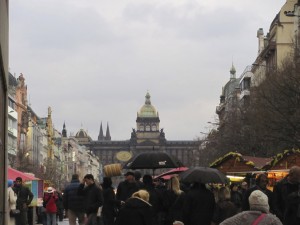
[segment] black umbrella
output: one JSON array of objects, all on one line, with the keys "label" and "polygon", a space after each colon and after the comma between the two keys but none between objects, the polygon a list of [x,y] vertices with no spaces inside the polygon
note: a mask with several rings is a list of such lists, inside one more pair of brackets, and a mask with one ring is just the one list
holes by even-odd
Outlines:
[{"label": "black umbrella", "polygon": [[158,152],[155,151],[151,152],[144,152],[137,155],[124,165],[123,169],[134,169],[132,170],[139,169],[153,169],[153,172],[155,169],[164,168],[176,168],[182,166],[182,163],[178,160],[176,159],[172,156],[165,152]]},{"label": "black umbrella", "polygon": [[191,168],[179,174],[180,180],[184,182],[191,183],[195,182],[202,183],[227,183],[228,179],[223,173],[216,169],[207,167],[193,167],[195,168]]}]

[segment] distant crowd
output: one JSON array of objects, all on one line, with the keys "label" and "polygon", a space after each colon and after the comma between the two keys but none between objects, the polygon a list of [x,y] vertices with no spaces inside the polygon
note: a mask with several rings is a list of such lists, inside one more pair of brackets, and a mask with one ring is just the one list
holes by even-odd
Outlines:
[{"label": "distant crowd", "polygon": [[[48,188],[43,197],[43,206],[37,212],[40,222],[44,225],[55,225],[65,217],[68,217],[70,225],[190,225],[268,225],[300,225],[300,167],[296,166],[291,168],[288,175],[277,183],[272,192],[267,188],[268,178],[266,174],[259,174],[256,178],[254,186],[250,187],[246,181],[229,185],[213,186],[206,184],[196,183],[188,184],[180,182],[178,176],[174,175],[166,182],[160,179],[153,179],[148,173],[142,176],[140,172],[127,171],[124,181],[120,182],[115,190],[112,185],[111,177],[104,177],[101,184],[96,184],[93,174],[86,174],[81,181],[77,174],[73,175],[70,183],[65,189],[63,194],[51,187]],[[13,181],[8,181],[8,191],[9,211],[17,209],[21,212],[9,217],[9,225],[28,225],[28,206],[32,200],[33,196],[30,190],[22,185],[22,179],[18,177],[13,185]]]}]

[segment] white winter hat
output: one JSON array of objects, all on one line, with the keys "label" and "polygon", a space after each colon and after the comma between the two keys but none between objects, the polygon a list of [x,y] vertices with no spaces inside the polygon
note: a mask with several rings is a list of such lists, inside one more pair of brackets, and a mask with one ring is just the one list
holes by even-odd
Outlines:
[{"label": "white winter hat", "polygon": [[256,210],[261,211],[267,213],[269,212],[269,208],[268,199],[267,195],[263,193],[263,192],[259,190],[256,190],[252,192],[249,197],[249,201],[250,209],[252,210]]}]

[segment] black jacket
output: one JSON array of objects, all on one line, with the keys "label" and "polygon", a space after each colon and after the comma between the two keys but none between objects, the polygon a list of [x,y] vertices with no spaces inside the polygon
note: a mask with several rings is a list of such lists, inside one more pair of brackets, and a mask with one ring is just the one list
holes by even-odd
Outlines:
[{"label": "black jacket", "polygon": [[29,188],[22,185],[18,186],[15,186],[13,189],[17,196],[16,207],[21,210],[23,209],[23,204],[26,203],[27,205],[28,206],[31,202],[34,196],[32,192],[29,189]]},{"label": "black jacket", "polygon": [[117,194],[116,196],[117,200],[125,201],[132,196],[132,194],[139,190],[138,185],[137,186],[136,182],[130,183],[126,180],[121,182],[120,182],[117,189]]},{"label": "black jacket", "polygon": [[210,225],[212,219],[215,206],[215,199],[213,193],[204,186],[198,187],[200,186],[196,186],[192,188],[186,193],[185,198],[183,209],[183,213],[184,223],[186,225]]},{"label": "black jacket", "polygon": [[121,209],[119,215],[116,220],[116,225],[152,225],[153,223],[153,212],[150,203],[147,202],[139,198],[134,197],[128,199],[125,204]]},{"label": "black jacket", "polygon": [[166,214],[165,220],[166,220],[165,224],[168,225],[172,225],[174,221],[183,221],[183,206],[184,202],[185,194],[184,192],[181,192],[178,196],[174,191],[170,190],[166,190],[163,195],[163,203],[164,211]]},{"label": "black jacket", "polygon": [[67,210],[69,209],[76,212],[82,212],[84,211],[84,207],[83,205],[84,201],[84,197],[82,195],[78,195],[78,188],[80,184],[80,181],[77,179],[73,180],[71,180],[71,182],[65,189],[63,197],[63,205],[66,211]]},{"label": "black jacket", "polygon": [[[281,180],[275,185],[273,190],[274,196],[274,201],[273,205],[276,216],[279,217],[284,224],[289,225],[300,224],[300,215],[297,216],[297,210],[298,206],[300,209],[300,198],[298,195],[299,190],[300,192],[300,188],[298,184],[292,184],[288,182],[287,177],[286,177]],[[298,221],[296,222],[293,221]]]},{"label": "black jacket", "polygon": [[84,196],[84,207],[85,211],[88,215],[92,213],[97,213],[99,208],[99,207],[103,205],[103,201],[102,190],[98,187],[97,187],[95,183],[92,184],[85,187],[84,184],[81,183],[78,188],[78,194]]},{"label": "black jacket", "polygon": [[249,201],[249,197],[253,191],[258,190],[262,191],[263,193],[267,195],[268,199],[269,206],[270,208],[270,212],[273,213],[274,211],[273,207],[274,197],[273,192],[268,189],[263,190],[256,185],[254,187],[250,188],[246,191],[244,196],[243,197],[243,202],[242,207],[243,211],[250,210]]}]

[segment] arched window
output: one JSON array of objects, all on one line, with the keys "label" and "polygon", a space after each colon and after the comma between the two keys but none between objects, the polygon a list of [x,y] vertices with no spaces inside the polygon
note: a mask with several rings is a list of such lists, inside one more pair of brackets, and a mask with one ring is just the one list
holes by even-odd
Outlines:
[{"label": "arched window", "polygon": [[156,131],[157,129],[156,125],[154,125],[156,124],[152,125],[152,131]]},{"label": "arched window", "polygon": [[139,128],[140,131],[144,131],[144,125],[140,125]]},{"label": "arched window", "polygon": [[146,131],[150,131],[150,125],[146,125]]}]

